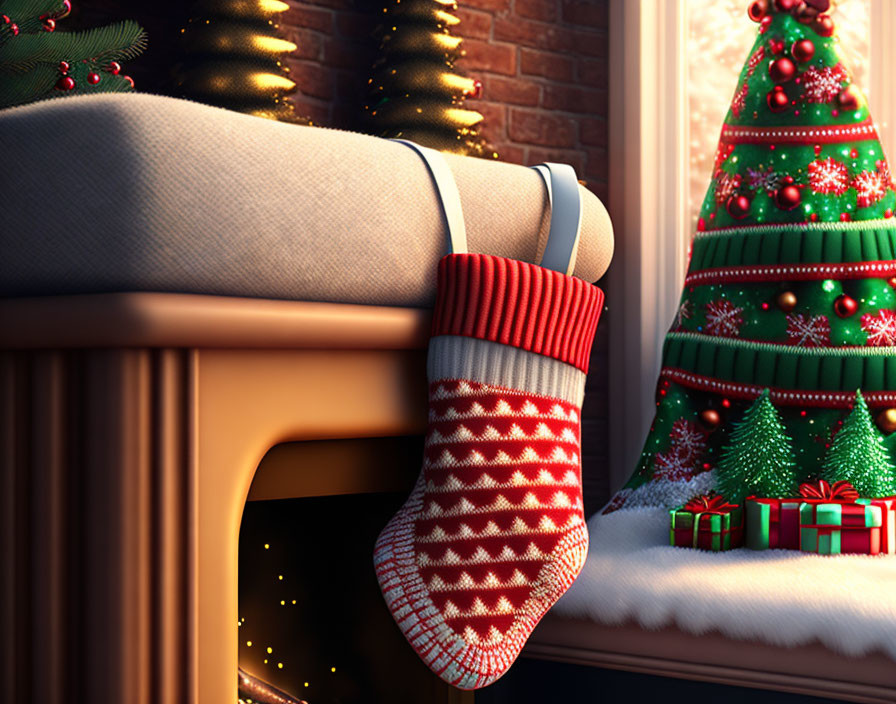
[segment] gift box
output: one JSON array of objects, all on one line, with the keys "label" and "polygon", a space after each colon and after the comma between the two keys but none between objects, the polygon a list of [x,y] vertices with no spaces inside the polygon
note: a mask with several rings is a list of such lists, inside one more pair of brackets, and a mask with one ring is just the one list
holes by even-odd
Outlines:
[{"label": "gift box", "polygon": [[745,501],[745,547],[755,550],[776,549],[800,550],[800,507],[803,498],[770,498],[748,497]]},{"label": "gift box", "polygon": [[880,543],[880,553],[885,554],[892,555],[896,554],[896,496],[869,499],[870,505],[880,507],[882,512],[882,519]]},{"label": "gift box", "polygon": [[803,500],[800,507],[800,547],[802,551],[828,555],[852,553],[879,555],[881,547],[881,529],[883,522],[883,507],[872,505],[873,499],[862,499],[849,482],[839,481],[832,485],[823,480],[812,483],[803,484],[799,489]]},{"label": "gift box", "polygon": [[704,496],[693,499],[684,506],[670,511],[671,524],[670,531],[670,545],[680,547],[689,547],[712,551],[721,551],[741,547],[743,538],[743,511],[741,507],[726,503],[722,496]]}]

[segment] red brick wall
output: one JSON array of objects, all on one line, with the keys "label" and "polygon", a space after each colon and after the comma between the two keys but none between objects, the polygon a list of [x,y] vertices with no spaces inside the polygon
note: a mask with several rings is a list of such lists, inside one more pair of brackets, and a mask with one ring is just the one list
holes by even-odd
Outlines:
[{"label": "red brick wall", "polygon": [[464,37],[466,55],[458,64],[458,68],[483,81],[483,99],[467,103],[485,115],[484,134],[497,149],[502,160],[529,165],[545,161],[559,161],[571,164],[599,197],[606,199],[607,124],[607,44],[608,2],[599,0],[467,0],[460,3],[458,14],[462,21],[456,32]]}]

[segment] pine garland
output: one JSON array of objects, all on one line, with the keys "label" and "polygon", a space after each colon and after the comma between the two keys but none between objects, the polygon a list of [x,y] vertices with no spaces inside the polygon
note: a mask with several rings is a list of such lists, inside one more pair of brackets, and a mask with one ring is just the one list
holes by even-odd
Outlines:
[{"label": "pine garland", "polygon": [[128,21],[80,32],[56,32],[56,22],[68,15],[71,6],[68,0],[0,0],[0,109],[47,98],[86,93],[125,92],[133,89],[133,79],[122,74],[119,62],[131,59],[143,51],[146,45],[146,34],[138,24]]}]

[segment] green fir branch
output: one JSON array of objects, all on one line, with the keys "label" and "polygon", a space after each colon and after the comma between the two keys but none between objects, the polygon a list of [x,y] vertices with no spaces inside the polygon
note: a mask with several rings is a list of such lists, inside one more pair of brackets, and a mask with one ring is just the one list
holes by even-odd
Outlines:
[{"label": "green fir branch", "polygon": [[31,70],[41,63],[56,64],[62,61],[72,62],[93,59],[99,61],[126,61],[143,51],[147,42],[146,32],[135,22],[126,21],[109,26],[71,33],[59,32],[22,35],[0,46],[0,72],[23,72]]}]

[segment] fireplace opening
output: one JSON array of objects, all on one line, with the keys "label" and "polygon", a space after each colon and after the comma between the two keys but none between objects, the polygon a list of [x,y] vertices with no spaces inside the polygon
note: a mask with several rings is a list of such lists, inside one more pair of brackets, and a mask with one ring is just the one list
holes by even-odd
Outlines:
[{"label": "fireplace opening", "polygon": [[[457,694],[428,670],[407,644],[385,606],[373,571],[372,552],[378,533],[401,506],[416,479],[422,454],[422,437],[315,441],[278,445],[269,452],[259,466],[243,513],[239,543],[239,638],[240,700],[267,702],[288,695],[311,704],[343,704],[379,702],[394,704],[456,701]],[[266,685],[280,691],[266,699],[263,690]]]}]

